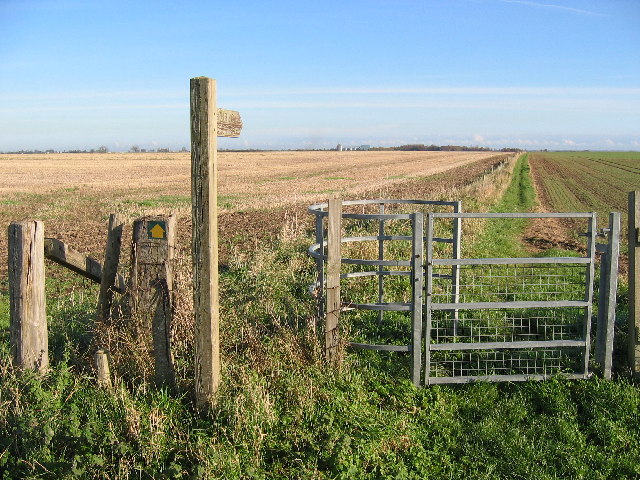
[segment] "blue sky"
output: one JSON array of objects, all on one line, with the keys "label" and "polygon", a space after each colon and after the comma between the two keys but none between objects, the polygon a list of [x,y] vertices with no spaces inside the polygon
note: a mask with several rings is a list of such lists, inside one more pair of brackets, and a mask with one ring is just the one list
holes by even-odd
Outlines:
[{"label": "blue sky", "polygon": [[96,148],[104,144],[112,150],[128,150],[133,144],[146,148],[189,146],[189,78],[203,75],[218,79],[218,106],[241,111],[245,127],[239,139],[220,139],[219,148],[330,148],[337,144],[390,146],[409,143],[478,145],[496,148],[514,146],[530,149],[640,149],[640,0],[323,0],[268,1],[0,0],[0,150]]}]

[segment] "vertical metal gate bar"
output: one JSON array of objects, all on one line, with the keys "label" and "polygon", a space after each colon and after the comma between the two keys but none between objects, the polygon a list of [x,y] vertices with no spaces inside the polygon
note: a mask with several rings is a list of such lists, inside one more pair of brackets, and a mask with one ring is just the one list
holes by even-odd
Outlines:
[{"label": "vertical metal gate bar", "polygon": [[629,270],[628,275],[629,297],[628,344],[628,361],[633,373],[634,378],[638,378],[640,373],[640,191],[629,192],[628,203],[628,250]]},{"label": "vertical metal gate bar", "polygon": [[609,270],[608,263],[609,258],[608,254],[609,246],[607,243],[606,249],[602,254],[600,258],[600,272],[598,296],[598,307],[596,327],[594,360],[599,364],[604,375],[604,364],[606,344],[606,329],[608,309],[607,305],[608,299],[607,290],[608,292],[608,274]]},{"label": "vertical metal gate bar", "polygon": [[[461,258],[461,218],[455,217],[453,220],[453,247],[452,258],[457,260]],[[460,269],[459,265],[452,265],[452,298],[451,300],[454,304],[459,302],[460,280]],[[456,309],[452,311],[453,329],[453,334],[454,338],[457,337],[458,321],[458,310]],[[461,203],[459,200],[454,206],[454,213],[461,213]]]},{"label": "vertical metal gate bar", "polygon": [[[385,232],[384,219],[380,219],[379,222],[378,237],[379,235],[378,246],[378,258],[380,261],[384,260],[384,241],[382,238]],[[382,274],[384,268],[381,264],[378,267],[378,303],[383,303],[384,299],[384,278]],[[384,311],[380,310],[378,312],[378,320],[380,325],[382,324]],[[385,210],[385,206],[382,202],[379,207],[379,213],[384,216]]]},{"label": "vertical metal gate bar", "polygon": [[431,337],[432,294],[433,286],[432,282],[433,270],[432,260],[433,254],[433,216],[428,212],[427,217],[426,239],[427,239],[425,262],[426,264],[426,288],[424,296],[425,307],[425,363],[424,384],[429,385],[431,361],[430,351]]},{"label": "vertical metal gate bar", "polygon": [[411,379],[415,386],[420,386],[421,360],[421,355],[422,321],[424,277],[423,262],[423,214],[419,212],[411,215],[413,228],[412,251],[412,335],[411,351],[412,353],[411,374]]},{"label": "vertical metal gate bar", "polygon": [[325,297],[324,286],[324,263],[325,261],[323,257],[325,253],[324,242],[323,215],[316,215],[315,224],[316,243],[319,244],[319,250],[320,256],[316,260],[318,291],[319,296],[318,299],[318,318],[324,318],[324,301]]},{"label": "vertical metal gate bar", "polygon": [[593,308],[591,301],[593,297],[596,242],[596,230],[597,226],[596,217],[596,213],[592,212],[591,216],[588,221],[587,253],[590,260],[587,270],[585,282],[585,301],[590,302],[588,307],[586,308],[583,333],[585,344],[583,374],[586,378],[589,374],[589,364],[591,340],[591,321]]},{"label": "vertical metal gate bar", "polygon": [[609,219],[609,229],[607,251],[608,262],[607,263],[606,299],[605,301],[607,310],[605,314],[606,323],[604,324],[603,341],[604,352],[602,370],[605,379],[611,379],[612,361],[612,357],[614,334],[617,286],[618,280],[618,263],[619,249],[620,227],[620,212],[611,212]]}]

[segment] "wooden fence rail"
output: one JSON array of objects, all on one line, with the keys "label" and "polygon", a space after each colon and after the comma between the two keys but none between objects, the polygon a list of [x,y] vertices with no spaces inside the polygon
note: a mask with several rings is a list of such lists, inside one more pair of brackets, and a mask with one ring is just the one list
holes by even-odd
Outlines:
[{"label": "wooden fence rail", "polygon": [[[103,268],[101,263],[89,256],[82,254],[60,240],[52,238],[44,238],[44,256],[48,259],[53,261],[97,283],[101,283],[102,280]],[[115,291],[122,294],[126,292],[126,283],[124,279],[121,275],[117,275],[113,287]]]}]

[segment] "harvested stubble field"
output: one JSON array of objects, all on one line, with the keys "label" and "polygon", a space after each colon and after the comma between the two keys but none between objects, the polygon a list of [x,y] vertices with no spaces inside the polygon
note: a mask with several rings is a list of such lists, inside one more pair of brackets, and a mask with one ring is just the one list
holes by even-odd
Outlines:
[{"label": "harvested stubble field", "polygon": [[[279,232],[285,221],[310,221],[305,212],[306,205],[340,194],[349,197],[430,195],[424,188],[435,187],[440,194],[448,185],[467,184],[506,156],[488,152],[289,152],[219,152],[219,193],[221,244],[224,255],[225,239],[239,236],[264,237]],[[10,222],[26,219],[39,219],[45,221],[45,235],[56,237],[87,253],[101,258],[108,214],[117,212],[130,221],[144,215],[177,213],[179,220],[179,242],[189,245],[190,223],[190,155],[186,153],[111,153],[100,154],[0,155],[0,219],[4,232]],[[0,255],[6,259],[6,234],[0,237]],[[437,175],[451,170],[451,179]],[[0,272],[5,272],[5,262],[0,262]]]}]

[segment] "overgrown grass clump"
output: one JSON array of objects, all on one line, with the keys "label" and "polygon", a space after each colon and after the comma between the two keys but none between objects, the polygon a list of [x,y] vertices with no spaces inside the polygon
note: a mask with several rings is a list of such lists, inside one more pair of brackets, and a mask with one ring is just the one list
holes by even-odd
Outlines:
[{"label": "overgrown grass clump", "polygon": [[[253,251],[236,251],[221,273],[223,382],[216,404],[208,411],[196,412],[193,400],[189,303],[186,297],[179,302],[176,362],[180,378],[176,392],[159,389],[132,374],[145,368],[117,366],[115,386],[110,390],[97,387],[85,357],[90,354],[94,298],[86,296],[65,304],[50,302],[51,348],[55,353],[50,371],[43,376],[11,368],[6,335],[0,341],[0,479],[46,478],[203,478],[312,479],[573,478],[635,478],[640,476],[640,397],[637,386],[625,380],[606,382],[595,378],[585,381],[558,380],[517,384],[478,384],[416,388],[408,381],[404,353],[345,352],[341,369],[330,368],[322,358],[314,305],[307,288],[314,279],[314,266],[306,252],[311,236],[307,233],[280,237]],[[0,315],[7,315],[7,295],[1,294]],[[126,357],[127,351],[112,351],[112,355]],[[6,317],[0,320],[0,328],[6,331]],[[143,361],[133,354],[129,362]]]}]

